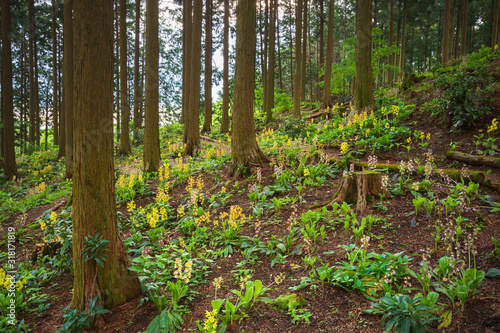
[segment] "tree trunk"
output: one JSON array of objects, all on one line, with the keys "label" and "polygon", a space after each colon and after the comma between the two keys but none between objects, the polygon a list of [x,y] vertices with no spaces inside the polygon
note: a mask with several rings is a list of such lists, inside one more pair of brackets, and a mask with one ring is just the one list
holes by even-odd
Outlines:
[{"label": "tree trunk", "polygon": [[302,27],[303,25],[302,38],[302,47],[301,80],[301,102],[306,101],[306,76],[307,42],[307,28],[308,24],[307,15],[308,9],[307,11],[308,5],[307,0],[302,0],[304,1],[303,14],[303,22]]},{"label": "tree trunk", "polygon": [[373,89],[373,79],[371,61],[371,54],[372,36],[371,32],[372,26],[371,18],[372,12],[372,5],[371,0],[358,0],[357,14],[356,33],[357,37],[356,44],[356,69],[354,89],[354,93],[355,109],[360,110],[374,104]]},{"label": "tree trunk", "polygon": [[302,57],[301,52],[301,46],[302,14],[303,0],[297,0],[296,13],[296,25],[295,48],[295,66],[296,70],[294,80],[294,101],[293,116],[300,118],[301,116],[300,110],[301,94],[301,81],[302,79],[301,62]]},{"label": "tree trunk", "polygon": [[450,21],[450,14],[451,0],[445,0],[444,18],[443,29],[443,35],[442,56],[442,63],[444,67],[448,64],[449,58],[448,49],[449,51],[449,43]]},{"label": "tree trunk", "polygon": [[[389,41],[388,45],[391,49],[393,45],[394,33],[394,0],[390,0],[390,14],[389,35]],[[391,66],[394,66],[394,56],[392,50],[391,50],[388,57],[388,61],[389,67],[387,73],[387,82],[390,84],[394,83],[393,82],[393,71]]]},{"label": "tree trunk", "polygon": [[146,0],[146,64],[147,67],[145,81],[146,90],[145,107],[144,149],[144,169],[148,172],[154,172],[158,171],[160,160],[159,122],[159,7],[158,0]]},{"label": "tree trunk", "polygon": [[1,0],[2,51],[1,49],[2,60],[2,119],[4,127],[2,130],[3,134],[2,146],[3,144],[4,172],[8,180],[18,176],[15,157],[14,116],[13,100],[12,69],[11,36],[10,0]]},{"label": "tree trunk", "polygon": [[66,178],[72,178],[73,170],[73,132],[74,128],[73,111],[73,69],[73,52],[74,48],[73,39],[73,20],[72,16],[73,8],[73,0],[67,0],[64,4],[64,47],[63,70],[64,98],[64,112],[66,116],[65,122],[66,128],[65,136],[66,136],[65,144],[66,158]]},{"label": "tree trunk", "polygon": [[279,33],[279,3],[275,0],[275,4],[276,8],[275,7],[276,19],[275,25],[276,29],[277,44],[278,54],[278,64],[279,72],[280,88],[282,92],[283,90],[283,74],[281,56],[280,31]]},{"label": "tree trunk", "polygon": [[25,69],[26,65],[26,45],[25,30],[23,26],[21,45],[21,52],[20,67],[21,75],[20,73],[21,78],[20,87],[20,107],[21,119],[20,132],[21,152],[24,153],[26,152],[26,139],[27,135],[26,130],[26,126],[25,124],[27,120],[26,109],[26,73]]},{"label": "tree trunk", "polygon": [[205,50],[205,88],[204,123],[201,132],[206,133],[211,131],[212,117],[212,0],[206,0],[206,19]]},{"label": "tree trunk", "polygon": [[194,0],[193,5],[193,15],[190,42],[191,40],[191,52],[189,58],[190,73],[189,80],[189,94],[187,104],[187,108],[185,111],[185,120],[184,135],[186,139],[185,144],[184,155],[188,155],[193,156],[195,152],[199,149],[200,143],[199,113],[200,107],[200,84],[201,62],[201,46],[202,24],[202,12],[203,7],[202,0]]},{"label": "tree trunk", "polygon": [[323,97],[322,104],[323,108],[329,107],[330,101],[330,95],[331,87],[330,89],[331,75],[331,70],[333,59],[333,47],[334,13],[334,6],[335,0],[330,0],[329,9],[328,19],[327,42],[326,60],[324,80]]},{"label": "tree trunk", "polygon": [[58,110],[57,105],[58,101],[57,92],[57,75],[58,77],[57,70],[57,47],[56,24],[56,7],[55,0],[52,0],[52,54],[53,76],[53,144],[58,146],[59,142],[59,134],[58,129],[59,131],[58,118]]},{"label": "tree trunk", "polygon": [[460,152],[456,151],[448,150],[446,154],[446,157],[451,160],[454,160],[466,163],[471,165],[490,166],[488,167],[500,168],[500,158],[491,157],[480,155],[473,155]]},{"label": "tree trunk", "polygon": [[[324,5],[324,0],[319,0],[320,9],[319,16],[320,21],[319,32],[319,45],[318,77],[318,82],[325,80],[319,74],[321,72],[320,68],[325,68],[326,73],[325,61],[324,48],[324,26],[325,22]],[[322,94],[322,89],[318,83],[317,88],[317,95],[318,100],[323,99],[323,107],[324,105],[324,100]]]},{"label": "tree trunk", "polygon": [[[263,111],[266,112],[268,104],[267,85],[268,66],[267,62],[268,58],[268,46],[269,24],[269,1],[273,0],[265,0],[264,27],[264,35],[263,40],[261,37],[261,48],[262,59],[261,63],[262,67],[262,75],[263,97]],[[263,52],[262,50],[263,46]]]},{"label": "tree trunk", "polygon": [[404,78],[404,73],[405,55],[405,51],[406,31],[406,27],[407,5],[407,0],[404,0],[403,3],[404,8],[403,13],[402,31],[401,36],[400,54],[399,65],[400,72],[399,75],[399,81],[402,82]]},{"label": "tree trunk", "polygon": [[221,124],[220,133],[229,133],[229,0],[224,0],[224,31],[223,60],[224,64],[223,73],[223,108]]},{"label": "tree trunk", "polygon": [[36,95],[34,66],[35,60],[35,53],[34,49],[35,41],[35,28],[34,5],[34,0],[28,0],[28,18],[29,22],[28,25],[29,47],[29,107],[30,119],[29,134],[28,141],[30,145],[30,153],[33,149],[33,147],[36,143],[36,115]]},{"label": "tree trunk", "polygon": [[115,58],[116,70],[116,103],[117,107],[116,111],[117,135],[117,140],[119,143],[121,136],[121,129],[120,106],[120,98],[121,100],[120,93],[120,23],[119,25],[120,17],[118,7],[119,1],[114,1],[116,22],[115,24],[116,34],[115,32],[116,38],[116,54]]},{"label": "tree trunk", "polygon": [[[141,287],[137,276],[128,269],[130,261],[119,235],[116,210],[113,156],[113,27],[112,0],[79,0],[74,3],[74,15],[75,97],[75,160],[73,194],[73,249],[74,287],[71,307],[80,312],[86,310],[90,301],[94,296],[98,296],[98,304],[102,304],[105,308],[111,308],[124,303],[129,299],[141,294]],[[83,261],[85,250],[84,237],[88,235],[96,236],[98,232],[107,241],[107,256],[102,267],[93,260]]]},{"label": "tree trunk", "polygon": [[133,130],[133,134],[134,144],[137,144],[138,134],[138,130],[141,128],[142,120],[139,108],[140,95],[140,76],[139,65],[140,55],[139,51],[140,23],[140,14],[141,0],[136,0],[135,7],[135,33],[134,56],[134,91]]},{"label": "tree trunk", "polygon": [[[144,101],[145,99],[144,94],[145,66],[145,49],[146,51],[145,41],[146,37],[145,36],[145,32],[143,32],[143,40],[142,55],[142,64],[140,82],[139,104],[139,110],[140,108],[139,115],[141,122],[140,126],[142,129],[142,120],[144,116]],[[145,23],[144,25],[144,31],[145,29]]]},{"label": "tree trunk", "polygon": [[360,172],[355,172],[344,178],[341,185],[341,188],[337,195],[332,202],[342,203],[345,202],[349,204],[356,204],[356,213],[363,213],[366,209],[368,196],[378,197],[383,193],[382,180],[382,174],[375,172],[364,171]]},{"label": "tree trunk", "polygon": [[454,59],[457,59],[459,56],[458,49],[460,33],[462,22],[463,15],[462,8],[462,4],[461,0],[458,0],[458,4],[457,5],[458,7],[456,15],[457,19],[456,18],[457,22],[455,28],[455,32],[454,37],[455,35],[454,45],[454,49],[453,53],[454,55]]},{"label": "tree trunk", "polygon": [[499,50],[495,50],[495,46],[499,44],[500,36],[500,0],[496,0],[495,3],[494,7],[493,20],[493,26],[492,31],[491,46],[492,50],[498,51]]},{"label": "tree trunk", "polygon": [[290,6],[289,25],[289,30],[290,36],[289,36],[290,64],[290,84],[291,96],[295,96],[294,93],[294,80],[293,71],[294,67],[293,52],[293,46],[292,29],[292,24],[293,6],[291,0],[290,2]]},{"label": "tree trunk", "polygon": [[273,117],[272,110],[274,107],[274,89],[275,67],[275,16],[277,12],[277,0],[270,0],[269,23],[269,62],[267,74],[267,90],[265,93],[267,94],[266,117],[266,123],[268,124],[272,121]]},{"label": "tree trunk", "polygon": [[127,65],[127,35],[126,8],[127,0],[120,0],[120,52],[120,65],[121,111],[121,126],[120,145],[118,153],[120,155],[129,155],[131,152],[131,148],[129,132],[130,107],[128,97],[128,82],[127,78],[128,74]]},{"label": "tree trunk", "polygon": [[461,56],[465,56],[466,52],[467,34],[468,11],[468,0],[464,0],[464,4],[462,9],[463,11],[461,26],[461,39],[460,46],[461,44],[460,54]]},{"label": "tree trunk", "polygon": [[268,159],[259,148],[256,139],[254,121],[254,100],[255,78],[255,64],[256,42],[255,26],[256,18],[256,0],[239,0],[237,7],[236,38],[236,54],[234,88],[232,135],[231,144],[232,164],[231,173],[233,174],[237,171],[239,166],[242,166],[236,174],[241,173],[246,168],[263,165],[261,164]]}]

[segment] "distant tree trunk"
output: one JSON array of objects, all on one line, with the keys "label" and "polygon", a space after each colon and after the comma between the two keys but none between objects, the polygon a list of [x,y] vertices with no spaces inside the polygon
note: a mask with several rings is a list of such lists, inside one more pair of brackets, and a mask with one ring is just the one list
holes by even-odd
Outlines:
[{"label": "distant tree trunk", "polygon": [[276,30],[277,43],[278,55],[278,66],[279,72],[280,88],[283,92],[283,74],[281,56],[280,31],[279,33],[279,4],[277,1],[275,4],[276,8],[275,10],[276,16],[276,20],[275,24]]},{"label": "distant tree trunk", "polygon": [[291,0],[290,2],[290,6],[289,25],[289,30],[290,34],[289,38],[290,60],[290,84],[291,96],[295,96],[294,93],[294,80],[293,71],[294,67],[293,50],[293,44],[292,31],[293,27],[292,23],[293,23],[292,17],[293,13],[293,6]]},{"label": "distant tree trunk", "polygon": [[308,23],[307,16],[308,0],[301,0],[304,1],[303,14],[303,22],[302,27],[303,25],[302,38],[302,50],[301,79],[301,102],[306,101],[306,70],[307,48],[307,29]]},{"label": "distant tree trunk", "polygon": [[29,107],[30,119],[29,134],[28,141],[30,145],[30,152],[32,151],[33,147],[36,143],[36,116],[37,118],[36,109],[36,95],[34,66],[35,60],[35,52],[34,48],[35,42],[35,29],[34,6],[34,0],[28,0],[28,18],[29,22],[28,25],[29,47]]},{"label": "distant tree trunk", "polygon": [[145,42],[146,36],[145,38],[145,34],[143,31],[143,41],[142,53],[141,58],[142,56],[142,64],[140,81],[139,108],[140,108],[139,115],[141,120],[141,124],[140,125],[142,129],[142,120],[144,116],[144,101],[145,99],[144,94],[145,66],[145,48],[146,50]]},{"label": "distant tree trunk", "polygon": [[458,48],[459,42],[460,28],[461,26],[463,13],[462,12],[462,4],[461,0],[458,0],[458,7],[456,16],[457,18],[457,23],[455,27],[455,32],[454,37],[455,35],[454,46],[454,52],[453,50],[454,59],[456,59],[459,57]]},{"label": "distant tree trunk", "polygon": [[2,40],[2,48],[1,52],[2,58],[2,120],[4,127],[2,130],[3,135],[2,144],[3,145],[4,173],[8,180],[18,176],[15,157],[14,117],[13,99],[12,70],[11,39],[11,23],[10,0],[1,0],[1,24],[2,30],[1,34]]},{"label": "distant tree trunk", "polygon": [[140,98],[139,94],[140,92],[140,80],[139,61],[140,55],[139,51],[140,23],[140,14],[141,0],[136,0],[135,7],[135,33],[134,56],[134,101],[133,134],[134,144],[138,143],[137,142],[138,136],[138,130],[141,128],[142,120],[139,108]]},{"label": "distant tree trunk", "polygon": [[[399,47],[401,44],[401,2],[402,0],[399,1],[398,9],[397,18],[398,16],[397,25],[396,45],[397,46]],[[395,60],[395,64],[394,64],[396,68],[399,68],[399,58],[396,54]],[[393,75],[393,80],[397,80],[398,75],[395,73]]]},{"label": "distant tree trunk", "polygon": [[371,0],[358,0],[357,13],[356,33],[357,37],[356,44],[356,68],[354,90],[354,94],[355,109],[360,110],[369,106],[373,105],[374,101],[373,92],[373,81],[371,61],[371,56],[372,36],[371,32],[372,26],[371,18],[372,12],[372,5]]},{"label": "distant tree trunk", "polygon": [[[86,310],[90,301],[94,296],[98,296],[98,303],[109,309],[124,303],[129,299],[141,294],[141,287],[136,274],[129,270],[130,261],[119,235],[116,209],[113,152],[113,27],[112,0],[80,0],[75,2],[74,20],[75,90],[75,162],[73,190],[73,251],[74,287],[71,307],[80,312]],[[107,241],[107,256],[102,267],[93,260],[84,262],[84,236],[94,236],[98,234]]]},{"label": "distant tree trunk", "polygon": [[115,15],[116,19],[115,26],[116,32],[115,30],[116,42],[116,54],[115,58],[116,70],[116,103],[117,107],[116,112],[117,134],[117,141],[120,141],[121,135],[121,127],[120,108],[121,110],[120,103],[120,62],[120,17],[118,7],[119,0],[114,1],[115,9]]},{"label": "distant tree trunk", "polygon": [[[320,21],[319,32],[319,65],[318,67],[319,69],[324,68],[325,64],[324,45],[324,26],[325,22],[324,4],[324,0],[319,0],[320,9],[319,16]],[[322,99],[322,93],[321,95],[322,90],[319,84],[317,86],[317,95],[318,100]],[[319,74],[322,70],[318,70],[318,82],[322,81],[323,78]],[[323,107],[324,105],[324,99],[323,101]]]},{"label": "distant tree trunk", "polygon": [[189,60],[190,72],[189,83],[190,87],[187,108],[185,114],[185,120],[184,135],[186,139],[186,145],[184,151],[184,155],[188,155],[192,156],[199,149],[200,143],[199,113],[200,107],[200,85],[201,63],[201,46],[202,24],[202,19],[203,5],[202,0],[194,0],[193,5],[193,14],[191,34],[190,40],[192,44]]},{"label": "distant tree trunk", "polygon": [[275,15],[277,12],[277,5],[276,0],[270,0],[269,21],[269,64],[267,74],[267,89],[266,93],[267,95],[266,118],[266,122],[267,124],[271,122],[273,118],[272,110],[274,107],[274,88],[275,66]]},{"label": "distant tree trunk", "polygon": [[401,36],[400,54],[399,65],[400,70],[399,79],[401,81],[403,81],[404,75],[405,53],[406,30],[406,26],[407,6],[407,0],[404,0],[403,3],[403,8],[404,6],[403,13],[402,31]]},{"label": "distant tree trunk", "polygon": [[119,155],[129,155],[131,152],[131,148],[129,132],[130,106],[128,96],[128,82],[127,78],[128,74],[127,63],[127,35],[126,8],[127,0],[120,0],[120,52],[120,64],[121,108],[121,125],[120,146],[118,152]]},{"label": "distant tree trunk", "polygon": [[[390,0],[390,15],[389,36],[389,48],[393,47],[394,31],[394,0]],[[389,66],[387,74],[387,82],[392,85],[393,79],[393,72],[392,67],[389,67],[394,65],[394,56],[392,51],[390,51],[388,58],[388,62]]]},{"label": "distant tree trunk", "polygon": [[220,133],[229,133],[229,0],[224,0],[224,34],[223,59],[224,63],[223,72],[223,110],[221,124]]},{"label": "distant tree trunk", "polygon": [[455,28],[454,30],[455,25],[455,21],[456,3],[457,0],[453,0],[453,1],[450,8],[450,25],[449,34],[450,32],[449,39],[449,45],[448,56],[449,60],[454,58],[453,49],[454,45],[453,40],[454,34]]},{"label": "distant tree trunk", "polygon": [[64,31],[63,29],[64,40],[63,77],[64,91],[64,112],[66,117],[65,121],[66,129],[65,133],[66,137],[65,143],[66,147],[66,178],[72,178],[73,170],[73,132],[74,128],[73,111],[73,74],[74,66],[73,52],[74,48],[73,39],[73,20],[72,16],[73,10],[73,0],[67,0],[64,4]]},{"label": "distant tree trunk", "polygon": [[[494,7],[493,20],[493,25],[491,43],[491,48],[494,50],[496,45],[498,45],[500,40],[500,0],[496,0],[495,3]],[[498,49],[494,51],[499,52],[498,51]]]},{"label": "distant tree trunk", "polygon": [[145,109],[144,147],[144,169],[148,172],[154,172],[158,171],[160,160],[159,122],[159,7],[158,0],[146,0],[146,59],[146,80],[145,84],[146,88]]},{"label": "distant tree trunk", "polygon": [[53,76],[53,144],[58,146],[59,142],[59,138],[58,111],[57,105],[58,101],[57,92],[57,75],[58,77],[57,70],[57,47],[56,24],[56,7],[55,0],[52,0],[51,5],[52,3],[52,54]]},{"label": "distant tree trunk", "polygon": [[204,123],[202,129],[202,133],[206,133],[211,131],[212,117],[212,50],[212,0],[206,0],[206,24],[205,47],[205,88]]},{"label": "distant tree trunk", "polygon": [[323,108],[329,107],[330,98],[330,94],[331,88],[330,89],[331,75],[331,70],[333,59],[333,41],[334,19],[334,6],[335,0],[330,0],[329,7],[328,19],[327,42],[326,61],[325,68],[324,83],[322,104]]},{"label": "distant tree trunk", "polygon": [[35,102],[36,124],[36,144],[39,148],[40,146],[40,123],[41,119],[40,114],[40,108],[39,103],[40,105],[39,82],[38,57],[38,44],[36,39],[36,35],[35,33],[34,46],[35,66],[34,70],[35,80]]},{"label": "distant tree trunk", "polygon": [[255,32],[256,16],[256,0],[239,0],[237,5],[236,38],[236,54],[234,88],[232,135],[231,144],[232,162],[231,175],[237,171],[239,166],[245,167],[239,170],[259,166],[268,159],[259,148],[256,139],[254,121],[254,105],[255,71],[256,36]]},{"label": "distant tree trunk", "polygon": [[443,35],[442,56],[442,63],[444,67],[448,64],[449,58],[448,49],[449,51],[449,43],[450,21],[450,14],[451,0],[445,0],[444,18],[443,29]]},{"label": "distant tree trunk", "polygon": [[[190,80],[191,64],[190,56],[192,56],[192,37],[193,21],[192,4],[192,0],[183,0],[183,54],[182,99],[182,104],[181,123],[186,125],[186,119],[188,111],[189,97],[191,92],[192,86],[189,81]],[[186,143],[187,138],[186,127],[184,128],[183,143]]]},{"label": "distant tree trunk", "polygon": [[263,97],[263,111],[266,112],[268,103],[267,86],[268,64],[267,65],[268,48],[268,44],[269,26],[268,22],[269,14],[269,0],[265,0],[264,28],[264,37],[261,41],[261,51],[263,44],[262,59],[262,75]]},{"label": "distant tree trunk", "polygon": [[45,119],[45,150],[48,150],[48,132],[49,114],[49,108],[50,98],[49,91],[50,87],[49,83],[47,83],[46,100]]},{"label": "distant tree trunk", "polygon": [[461,56],[465,56],[466,52],[467,32],[468,12],[468,0],[464,0],[463,9],[462,7],[463,12],[461,26],[461,39],[460,46],[461,44],[460,54]]},{"label": "distant tree trunk", "polygon": [[301,116],[300,108],[301,94],[301,82],[302,78],[301,65],[301,41],[302,19],[302,12],[303,0],[297,0],[296,13],[296,23],[295,54],[296,52],[295,60],[295,64],[296,71],[294,81],[294,102],[293,115],[300,118]]}]

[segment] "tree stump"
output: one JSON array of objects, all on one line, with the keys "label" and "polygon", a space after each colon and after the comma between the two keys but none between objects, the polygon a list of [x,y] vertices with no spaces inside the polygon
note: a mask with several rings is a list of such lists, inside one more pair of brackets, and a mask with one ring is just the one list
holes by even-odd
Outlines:
[{"label": "tree stump", "polygon": [[362,213],[366,210],[367,202],[369,197],[379,197],[384,191],[382,184],[382,173],[371,171],[360,171],[351,173],[346,177],[345,177],[341,185],[341,188],[337,195],[332,202],[340,203],[345,202],[349,204],[356,204],[356,213]]}]

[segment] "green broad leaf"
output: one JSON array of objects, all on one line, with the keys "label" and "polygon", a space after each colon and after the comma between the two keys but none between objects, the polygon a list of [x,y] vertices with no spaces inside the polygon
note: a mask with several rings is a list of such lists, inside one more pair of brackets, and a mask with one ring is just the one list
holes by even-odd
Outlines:
[{"label": "green broad leaf", "polygon": [[500,276],[500,269],[496,268],[493,268],[489,269],[487,273],[484,275],[487,277],[492,278],[490,277]]},{"label": "green broad leaf", "polygon": [[440,317],[442,319],[442,323],[438,326],[438,329],[445,328],[449,327],[452,321],[452,314],[451,310],[448,310],[444,312]]}]

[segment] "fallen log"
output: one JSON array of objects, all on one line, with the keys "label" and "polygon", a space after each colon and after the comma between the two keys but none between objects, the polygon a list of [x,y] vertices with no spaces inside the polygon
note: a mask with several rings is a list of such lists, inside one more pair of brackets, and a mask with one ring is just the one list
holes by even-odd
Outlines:
[{"label": "fallen log", "polygon": [[452,150],[447,150],[446,157],[451,160],[454,160],[466,163],[472,165],[487,166],[496,168],[500,168],[500,158],[491,157],[480,155],[474,155]]}]

